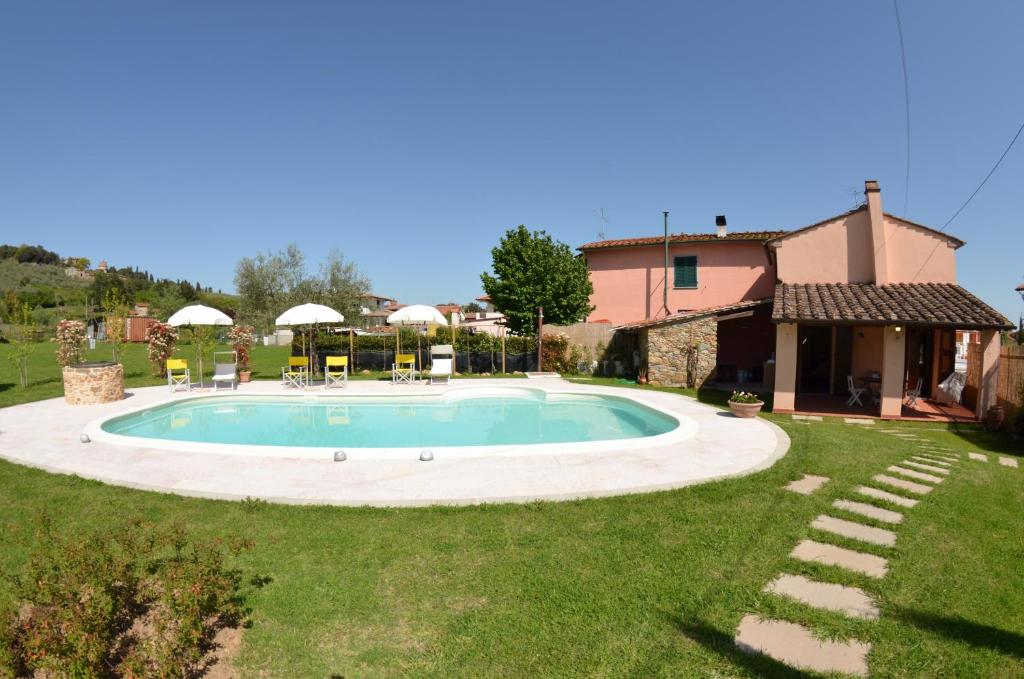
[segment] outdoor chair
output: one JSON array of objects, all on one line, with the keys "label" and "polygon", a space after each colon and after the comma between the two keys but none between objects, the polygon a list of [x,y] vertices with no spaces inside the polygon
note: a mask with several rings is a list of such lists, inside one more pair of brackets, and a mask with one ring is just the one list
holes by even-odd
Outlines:
[{"label": "outdoor chair", "polygon": [[415,354],[396,354],[395,360],[392,370],[392,378],[393,384],[404,383],[412,384],[414,379],[415,369]]},{"label": "outdoor chair", "polygon": [[309,358],[305,356],[290,356],[288,360],[288,367],[282,367],[282,386],[287,387],[304,388],[309,383]]},{"label": "outdoor chair", "polygon": [[186,359],[168,359],[166,362],[166,370],[168,381],[168,385],[172,392],[177,390],[177,387],[184,386],[186,391],[190,391],[191,387],[190,376],[190,372]]},{"label": "outdoor chair", "polygon": [[324,388],[327,389],[334,385],[347,386],[347,376],[348,356],[327,356],[324,372],[325,379]]},{"label": "outdoor chair", "polygon": [[916,405],[919,398],[920,398],[923,385],[923,379],[919,378],[917,381],[915,388],[906,390],[907,407],[912,407]]},{"label": "outdoor chair", "polygon": [[433,345],[431,351],[430,384],[434,384],[441,381],[445,384],[449,383],[453,369],[453,349],[452,345]]},{"label": "outdoor chair", "polygon": [[860,406],[864,406],[861,400],[861,397],[867,389],[864,387],[855,387],[854,379],[851,375],[847,375],[847,382],[849,397],[846,403],[847,406],[851,406],[855,404]]},{"label": "outdoor chair", "polygon": [[[236,352],[232,351],[228,352],[214,352],[214,373],[213,378],[214,388],[215,392],[221,384],[227,383],[230,388],[234,391],[237,381],[237,363]],[[230,361],[224,360],[218,360],[218,356],[223,357],[230,357]]]}]

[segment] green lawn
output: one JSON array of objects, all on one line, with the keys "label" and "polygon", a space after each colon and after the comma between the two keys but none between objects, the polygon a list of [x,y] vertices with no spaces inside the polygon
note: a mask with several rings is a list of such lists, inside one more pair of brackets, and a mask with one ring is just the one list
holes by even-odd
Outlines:
[{"label": "green lawn", "polygon": [[[798,539],[817,536],[807,524],[839,497],[855,499],[848,490],[915,450],[917,445],[839,420],[797,425],[788,417],[768,416],[792,436],[792,450],[772,468],[749,477],[663,493],[563,503],[393,510],[279,506],[202,500],[133,491],[0,462],[0,571],[20,570],[34,517],[45,510],[69,533],[110,526],[134,516],[184,524],[197,534],[252,538],[256,547],[238,558],[237,566],[267,582],[249,594],[252,618],[238,662],[242,676],[296,677],[365,676],[630,676],[712,677],[803,676],[734,651],[731,637],[743,613],[752,612],[802,622],[838,637],[853,634],[874,644],[870,667],[878,677],[1024,677],[1024,588],[1020,579],[1024,547],[1024,471],[963,460],[948,480],[906,514],[895,550],[856,548],[888,554],[892,571],[879,582],[786,558]],[[874,594],[882,606],[881,620],[853,622],[760,593],[764,585],[782,571],[857,585]],[[900,427],[957,450],[1011,451],[1014,442],[973,429],[901,423]],[[823,490],[807,498],[780,489],[804,471],[832,477]],[[0,393],[4,405],[59,394],[59,380],[23,390],[11,386]],[[257,371],[273,375],[280,363],[275,350],[261,351]],[[146,383],[144,364],[132,365],[128,382]],[[15,382],[10,364],[0,362],[0,384]],[[10,603],[9,585],[0,578],[0,605]]]}]

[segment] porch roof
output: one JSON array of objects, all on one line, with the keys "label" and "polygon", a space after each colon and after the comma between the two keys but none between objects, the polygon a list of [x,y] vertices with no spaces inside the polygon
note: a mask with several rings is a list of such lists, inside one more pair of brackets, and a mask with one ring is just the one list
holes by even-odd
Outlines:
[{"label": "porch roof", "polygon": [[904,283],[879,286],[871,283],[841,284],[782,284],[777,285],[772,317],[773,322],[791,322],[877,325],[894,323],[948,327],[962,329],[1009,329],[1014,327],[1003,315],[958,285],[939,283]]},{"label": "porch roof", "polygon": [[696,310],[682,311],[659,318],[638,320],[613,327],[616,330],[633,330],[680,322],[713,315],[719,315],[752,308],[773,302],[771,298],[743,301],[727,305]]}]

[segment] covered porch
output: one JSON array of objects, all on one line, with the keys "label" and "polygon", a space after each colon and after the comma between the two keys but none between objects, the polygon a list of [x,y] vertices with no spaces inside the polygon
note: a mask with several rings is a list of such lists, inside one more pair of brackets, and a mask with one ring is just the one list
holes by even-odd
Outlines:
[{"label": "covered porch", "polygon": [[975,411],[960,405],[958,397],[939,389],[939,384],[956,371],[956,329],[978,330],[981,338],[984,374],[994,374],[998,359],[999,331],[1007,320],[955,284],[903,284],[884,286],[869,284],[832,284],[828,285],[781,285],[773,310],[777,352],[774,411],[940,421],[971,421],[983,417],[990,399],[980,397]]}]

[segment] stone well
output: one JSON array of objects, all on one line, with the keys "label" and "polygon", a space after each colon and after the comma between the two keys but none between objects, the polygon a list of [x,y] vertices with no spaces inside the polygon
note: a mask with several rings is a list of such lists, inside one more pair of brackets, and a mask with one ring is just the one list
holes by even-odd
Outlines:
[{"label": "stone well", "polygon": [[63,375],[65,398],[68,403],[75,405],[86,405],[112,402],[122,400],[124,396],[123,366],[117,363],[107,362],[92,362],[63,367]]}]

